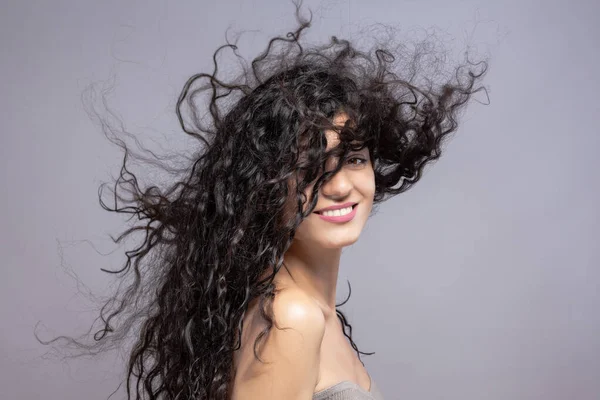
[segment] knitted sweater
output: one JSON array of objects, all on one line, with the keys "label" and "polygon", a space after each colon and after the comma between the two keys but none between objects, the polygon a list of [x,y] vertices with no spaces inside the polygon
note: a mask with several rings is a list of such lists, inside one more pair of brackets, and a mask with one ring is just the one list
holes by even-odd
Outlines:
[{"label": "knitted sweater", "polygon": [[371,386],[369,391],[367,391],[356,383],[349,381],[343,381],[330,387],[315,393],[314,394],[312,400],[383,400],[383,396],[376,386],[373,380],[371,380]]}]

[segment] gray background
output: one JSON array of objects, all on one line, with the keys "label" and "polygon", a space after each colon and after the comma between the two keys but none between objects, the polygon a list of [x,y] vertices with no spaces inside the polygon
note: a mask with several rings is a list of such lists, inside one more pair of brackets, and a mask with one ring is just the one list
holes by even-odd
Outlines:
[{"label": "gray background", "polygon": [[[305,2],[319,13],[308,37],[317,41],[375,22],[396,24],[408,35],[436,25],[447,44],[459,52],[468,43],[492,58],[486,84],[490,86],[491,106],[472,103],[446,153],[415,188],[383,205],[372,219],[357,244],[344,251],[338,294],[341,301],[347,295],[346,278],[352,283],[352,298],[346,307],[360,350],[377,352],[363,360],[387,399],[600,399],[600,289],[598,157],[600,104],[598,2],[588,1],[369,1]],[[146,145],[172,149],[187,145],[171,111],[180,89],[190,74],[210,68],[213,50],[223,43],[226,26],[234,31],[262,29],[244,36],[242,55],[253,56],[272,34],[284,33],[293,24],[292,7],[288,1],[80,1],[15,1],[2,2],[0,85],[2,263],[0,314],[0,383],[2,399],[105,399],[117,385],[123,362],[114,354],[66,362],[41,356],[48,349],[34,341],[33,330],[38,320],[40,336],[82,333],[97,316],[69,271],[100,296],[110,281],[98,268],[118,268],[123,261],[123,249],[115,248],[107,236],[124,228],[123,217],[101,210],[97,200],[97,186],[119,172],[121,153],[104,138],[85,113],[79,96],[89,83],[117,76],[111,105]]]}]

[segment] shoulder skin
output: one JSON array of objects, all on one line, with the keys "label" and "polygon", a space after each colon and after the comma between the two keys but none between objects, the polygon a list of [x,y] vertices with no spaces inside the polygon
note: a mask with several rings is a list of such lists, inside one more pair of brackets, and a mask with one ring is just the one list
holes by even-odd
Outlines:
[{"label": "shoulder skin", "polygon": [[[319,378],[319,365],[320,349],[325,330],[325,318],[322,311],[315,301],[299,289],[291,288],[278,292],[273,301],[273,325],[268,333],[259,343],[257,353],[265,363],[254,360],[250,369],[244,373],[244,378],[238,381],[233,390],[231,400],[311,400]],[[255,336],[248,345],[253,347]]]}]

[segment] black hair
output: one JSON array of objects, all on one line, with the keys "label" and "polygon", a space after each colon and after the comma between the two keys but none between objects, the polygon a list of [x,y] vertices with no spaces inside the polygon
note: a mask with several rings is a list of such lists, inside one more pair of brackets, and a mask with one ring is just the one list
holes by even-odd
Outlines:
[{"label": "black hair", "polygon": [[[409,64],[399,64],[400,46],[391,50],[380,44],[367,51],[358,50],[350,41],[332,37],[326,45],[306,46],[300,39],[312,20],[300,16],[300,4],[296,4],[297,28],[285,36],[272,38],[264,52],[242,67],[238,77],[228,80],[219,76],[218,53],[228,49],[238,56],[237,46],[229,42],[214,52],[214,71],[192,76],[185,84],[175,108],[183,131],[198,141],[192,161],[184,170],[181,178],[162,189],[155,185],[143,188],[126,164],[133,151],[116,138],[110,139],[125,150],[120,175],[114,184],[112,208],[102,200],[103,184],[100,189],[100,204],[108,211],[129,215],[139,222],[114,239],[117,243],[135,232],[144,233],[142,244],[127,252],[124,268],[109,272],[117,275],[124,283],[100,310],[103,326],[94,336],[95,342],[87,345],[69,337],[70,343],[92,352],[118,347],[138,325],[137,337],[130,354],[127,373],[127,399],[228,399],[232,377],[232,354],[241,344],[242,322],[250,300],[260,299],[260,311],[269,324],[254,342],[254,350],[273,325],[271,305],[277,290],[273,282],[300,222],[315,209],[320,186],[340,169],[349,151],[368,147],[375,174],[374,205],[407,190],[420,179],[425,165],[441,157],[443,139],[456,130],[458,117],[473,94],[486,88],[477,85],[487,70],[487,63],[468,61],[454,68],[452,76],[440,84],[419,75],[418,51]],[[341,144],[327,152],[324,130],[337,129]],[[360,352],[351,337],[351,328],[340,309],[336,310],[344,331],[360,357]],[[336,169],[323,173],[324,162],[332,155],[340,156]],[[333,126],[333,117],[343,111],[349,118],[343,127]],[[286,208],[289,198],[295,199],[293,213]],[[312,197],[305,196],[305,189],[313,182]],[[104,122],[105,133],[114,128]]]}]

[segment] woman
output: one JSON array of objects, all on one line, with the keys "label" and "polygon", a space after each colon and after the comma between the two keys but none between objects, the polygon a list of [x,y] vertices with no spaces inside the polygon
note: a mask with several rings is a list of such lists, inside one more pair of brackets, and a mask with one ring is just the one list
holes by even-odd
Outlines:
[{"label": "woman", "polygon": [[[294,239],[282,258],[284,267],[276,274],[274,282],[279,291],[272,303],[272,309],[278,323],[292,329],[272,331],[262,347],[261,356],[272,361],[271,365],[258,363],[249,344],[269,323],[257,312],[256,301],[251,304],[244,318],[241,349],[234,352],[234,366],[232,399],[287,398],[308,399],[316,392],[313,398],[326,399],[337,393],[344,393],[343,399],[371,399],[370,393],[378,399],[383,398],[375,390],[365,369],[344,335],[342,325],[336,314],[336,286],[342,248],[356,242],[371,210],[375,193],[375,175],[368,146],[351,153],[339,171],[320,187],[317,207],[303,219],[295,233]],[[326,130],[327,152],[341,142],[335,130]],[[335,126],[342,127],[349,121],[348,115],[341,111],[333,119]],[[328,159],[327,170],[334,170],[336,158]],[[304,193],[311,193],[310,184]],[[332,78],[328,77],[324,85]]]},{"label": "woman", "polygon": [[[216,51],[214,73],[194,75],[185,85],[176,107],[182,129],[201,144],[182,176],[163,191],[154,185],[143,190],[125,164],[132,151],[116,138],[108,136],[125,150],[122,172],[115,186],[113,208],[100,201],[107,210],[134,215],[144,222],[125,231],[116,241],[140,230],[146,236],[140,246],[128,252],[124,269],[112,272],[132,280],[107,303],[101,313],[104,324],[91,346],[72,339],[72,344],[95,351],[117,347],[135,327],[137,337],[130,355],[127,377],[127,398],[245,400],[382,399],[360,358],[361,353],[346,330],[349,326],[342,312],[335,307],[336,285],[342,248],[357,241],[374,205],[405,191],[420,179],[424,165],[440,156],[443,138],[457,129],[456,117],[470,99],[487,68],[486,63],[472,64],[480,73],[458,67],[453,80],[441,85],[417,85],[419,70],[397,66],[397,53],[382,48],[360,53],[350,42],[333,38],[326,46],[303,48],[299,38],[311,22],[302,18],[297,7],[298,28],[284,37],[278,37],[232,82],[218,77],[217,56],[222,49],[238,50],[230,43]],[[205,94],[208,113],[203,112],[199,96]],[[118,189],[125,190],[131,197],[120,195]],[[104,129],[115,129],[104,121]]]}]

